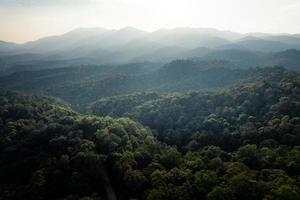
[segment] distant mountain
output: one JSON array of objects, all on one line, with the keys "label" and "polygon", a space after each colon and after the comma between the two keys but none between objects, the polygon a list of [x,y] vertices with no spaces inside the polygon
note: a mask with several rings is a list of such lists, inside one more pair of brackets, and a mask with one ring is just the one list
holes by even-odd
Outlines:
[{"label": "distant mountain", "polygon": [[167,46],[172,46],[174,45],[192,49],[192,48],[203,47],[209,47],[207,48],[215,47],[229,43],[229,41],[228,40],[221,37],[217,37],[213,35],[206,34],[188,29],[173,29],[171,30],[162,30],[155,32],[149,34],[146,38],[150,41],[154,41],[158,42]]},{"label": "distant mountain", "polygon": [[6,52],[6,53],[9,52],[13,51],[13,50],[19,46],[16,44],[15,43],[2,41],[0,39],[0,55]]},{"label": "distant mountain", "polygon": [[71,50],[75,48],[82,47],[88,47],[92,49],[106,48],[111,49],[114,47],[125,44],[130,41],[143,36],[147,33],[136,29],[128,27],[118,30],[108,30],[100,28],[92,28],[78,29],[59,36],[54,36],[40,39],[40,40],[29,42],[23,45],[23,48],[28,50],[35,51],[47,52],[56,51],[62,51]]},{"label": "distant mountain", "polygon": [[137,61],[139,62],[143,61],[162,62],[169,62],[176,59],[182,58],[184,54],[188,51],[188,49],[178,46],[166,46],[168,47],[164,47],[160,48],[149,54],[143,55],[139,57],[133,59],[133,61]]},{"label": "distant mountain", "polygon": [[82,28],[80,29],[76,29],[72,31],[66,33],[62,35],[56,36],[52,36],[44,38],[34,41],[26,43],[22,46],[22,50],[25,51],[29,51],[42,53],[60,51],[69,50],[76,47],[80,46],[84,46],[87,45],[87,40],[92,41],[94,37],[102,37],[106,35],[106,34],[110,32],[110,30],[106,30],[101,28],[90,28],[88,29]]},{"label": "distant mountain", "polygon": [[263,55],[260,53],[252,51],[247,50],[231,49],[225,49],[223,50],[218,50],[208,53],[202,57],[202,59],[207,60],[215,60],[213,59],[220,60],[225,60],[236,63],[237,66],[242,67],[253,67],[259,65],[263,62]]},{"label": "distant mountain", "polygon": [[265,65],[273,66],[274,65],[278,65],[285,66],[291,69],[298,70],[300,70],[300,51],[298,50],[290,49],[292,50],[287,50],[285,51],[272,54],[269,55],[265,57],[264,61]]},{"label": "distant mountain", "polygon": [[290,49],[283,51],[271,53],[269,52],[264,52],[244,50],[232,49],[221,50],[211,51],[206,54],[192,59],[197,60],[205,60],[203,61],[212,60],[222,60],[234,63],[236,67],[242,68],[257,67],[257,66],[261,67],[272,66],[283,66],[287,68],[299,71],[300,69],[300,50]]},{"label": "distant mountain", "polygon": [[270,52],[274,52],[281,51],[289,49],[294,48],[294,46],[281,42],[268,40],[250,37],[251,38],[247,37],[247,38],[241,40],[237,42],[234,42],[235,45],[239,45],[245,48],[246,49],[253,51]]},{"label": "distant mountain", "polygon": [[219,38],[222,38],[226,40],[235,40],[240,38],[244,36],[241,34],[229,31],[221,31],[216,29],[210,28],[194,28],[182,27],[178,27],[180,28],[166,29],[160,29],[149,34],[149,38],[151,38],[153,40],[161,40],[169,36],[176,36],[174,35],[181,36],[190,35],[207,36]]},{"label": "distant mountain", "polygon": [[291,45],[300,46],[300,37],[296,35],[275,35],[273,36],[267,36],[263,37],[263,39],[268,40],[275,41],[288,44]]},{"label": "distant mountain", "polygon": [[[96,65],[107,64],[124,64],[132,62],[163,62],[167,63],[177,59],[198,58],[202,57],[202,60],[214,59],[235,62],[243,67],[270,64],[270,62],[261,61],[260,57],[266,54],[284,51],[291,49],[300,50],[300,38],[296,35],[291,35],[283,34],[279,35],[259,33],[242,34],[229,31],[224,31],[208,28],[186,28],[162,29],[152,32],[147,32],[131,27],[127,27],[119,30],[96,28],[82,28],[71,31],[61,35],[48,37],[22,44],[17,44],[0,41],[0,70],[9,72],[37,69],[41,66],[41,69],[96,64]],[[274,64],[287,63],[287,60],[283,61],[276,60]],[[57,63],[52,65],[46,63]]]},{"label": "distant mountain", "polygon": [[183,58],[187,58],[200,57],[204,56],[213,51],[214,50],[206,47],[197,47],[199,48],[195,48],[190,50],[186,52],[182,55]]}]

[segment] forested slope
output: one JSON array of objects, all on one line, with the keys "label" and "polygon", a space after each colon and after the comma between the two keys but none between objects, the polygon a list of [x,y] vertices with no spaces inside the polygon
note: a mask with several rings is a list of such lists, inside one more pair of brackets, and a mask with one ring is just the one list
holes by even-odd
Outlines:
[{"label": "forested slope", "polygon": [[183,60],[177,60],[163,66],[158,64],[146,63],[141,63],[111,66],[112,65],[90,66],[84,66],[69,68],[49,69],[37,71],[33,71],[17,72],[6,76],[0,77],[0,88],[11,89],[29,93],[48,95],[58,97],[69,103],[76,109],[81,110],[87,105],[103,97],[107,97],[145,91],[168,92],[178,92],[190,90],[212,90],[229,87],[237,83],[263,75],[260,69],[253,68],[249,69],[241,69],[236,67],[234,63],[220,60],[203,61]]},{"label": "forested slope", "polygon": [[[248,108],[237,122],[235,107],[229,107],[231,101],[243,102],[242,96],[262,99],[259,95],[265,92],[263,82],[244,86],[227,94],[205,95],[195,93],[163,97],[154,93],[150,94],[145,93],[132,104],[142,104],[134,108],[141,112],[152,107],[150,115],[157,112],[154,108],[158,109],[163,115],[157,115],[158,120],[165,118],[165,127],[170,127],[170,120],[167,116],[176,118],[179,110],[184,118],[188,117],[192,124],[203,126],[203,132],[196,133],[189,145],[183,146],[177,141],[177,146],[171,147],[160,142],[153,136],[150,130],[127,118],[114,119],[109,117],[86,116],[78,114],[56,100],[50,98],[24,95],[12,92],[1,92],[0,135],[0,196],[4,199],[127,199],[133,198],[150,200],[181,199],[207,199],[211,200],[242,199],[295,200],[300,198],[299,181],[300,161],[298,105],[298,74],[285,74],[284,78],[274,79],[275,85],[269,86],[270,102],[274,98],[273,112],[263,115],[266,111],[261,110],[260,117],[253,113],[257,109],[268,108],[269,102],[262,107],[242,106]],[[214,103],[224,102],[203,122],[199,120],[213,109]],[[195,105],[195,109],[184,107],[184,102],[192,103],[206,106],[203,112]],[[174,126],[175,138],[179,139],[176,133],[194,133],[187,124],[184,132]],[[221,139],[217,142],[207,139],[206,135]],[[237,132],[235,126],[244,127],[245,132]],[[241,93],[233,100],[230,95]],[[170,144],[171,140],[158,136]],[[157,104],[153,108],[149,102]],[[189,115],[198,117],[198,121]],[[224,140],[226,134],[230,140]],[[270,121],[267,116],[272,116]],[[261,127],[256,131],[256,126]],[[234,143],[229,141],[239,141]]]},{"label": "forested slope", "polygon": [[[114,173],[121,173],[116,178],[124,177],[123,173],[127,172],[124,184],[127,176],[128,181],[135,176],[135,171],[130,170],[130,159],[133,155],[133,152],[138,153],[138,149],[142,149],[155,144],[155,140],[150,131],[126,118],[117,119],[88,116],[82,116],[61,104],[54,99],[23,95],[12,92],[1,92],[0,97],[1,106],[0,117],[0,187],[0,199],[78,199],[85,196],[89,196],[102,199],[114,199],[114,196],[126,196],[126,192],[122,193],[123,183],[118,180],[110,180],[106,170],[113,168]],[[121,189],[116,195],[111,185],[116,185],[116,190]]]},{"label": "forested slope", "polygon": [[173,145],[187,145],[190,147],[200,147],[208,145],[216,145],[229,150],[234,150],[245,142],[258,144],[265,139],[271,138],[282,144],[291,145],[299,144],[299,135],[300,91],[300,76],[296,73],[284,70],[283,68],[265,68],[265,76],[259,78],[255,81],[240,85],[233,88],[228,91],[206,93],[202,92],[178,93],[165,95],[151,94],[155,98],[149,99],[147,98],[150,94],[146,93],[102,99],[91,106],[91,112],[98,115],[127,116],[134,118],[144,124],[157,131],[161,140]]}]

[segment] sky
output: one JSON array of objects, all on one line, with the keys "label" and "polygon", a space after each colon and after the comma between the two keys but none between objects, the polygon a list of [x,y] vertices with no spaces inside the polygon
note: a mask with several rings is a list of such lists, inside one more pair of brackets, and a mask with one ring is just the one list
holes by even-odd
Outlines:
[{"label": "sky", "polygon": [[300,33],[300,0],[0,0],[0,40],[21,43],[52,35],[59,35],[77,28],[88,27],[100,27],[114,29],[130,26],[148,31],[153,31],[162,28],[187,27],[207,27],[234,31],[242,33],[251,32],[284,33]]}]

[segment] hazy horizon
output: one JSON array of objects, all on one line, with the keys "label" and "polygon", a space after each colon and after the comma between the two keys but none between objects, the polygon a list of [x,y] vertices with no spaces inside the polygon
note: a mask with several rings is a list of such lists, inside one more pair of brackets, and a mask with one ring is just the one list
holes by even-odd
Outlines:
[{"label": "hazy horizon", "polygon": [[209,1],[197,0],[165,0],[161,1],[157,0],[72,0],[4,0],[0,2],[0,23],[1,27],[0,40],[21,43],[38,39],[46,36],[59,35],[78,28],[103,27],[109,29],[119,29],[128,26],[147,31],[154,31],[163,28],[185,27],[214,28],[220,30],[229,30],[234,32],[245,33],[259,32],[266,33],[274,33],[278,34],[283,33],[293,34],[300,33],[300,24],[297,22],[300,17],[300,2],[296,0],[262,0],[258,1],[242,0],[230,0],[225,2],[221,2],[216,0]]},{"label": "hazy horizon", "polygon": [[184,26],[178,27],[171,27],[167,28],[163,27],[153,30],[146,30],[144,29],[131,26],[126,26],[118,28],[111,28],[96,26],[98,27],[79,27],[68,30],[60,33],[45,35],[35,38],[29,40],[21,41],[5,40],[1,38],[0,37],[0,41],[9,42],[19,44],[24,44],[30,42],[36,41],[44,38],[56,36],[60,36],[68,33],[74,31],[82,29],[97,29],[112,30],[116,31],[128,28],[136,29],[148,33],[153,33],[162,30],[166,30],[185,29],[183,28],[190,29],[210,29],[218,31],[230,32],[239,34],[247,36],[247,35],[256,34],[276,35],[299,35],[300,37],[300,32],[291,33],[285,32],[271,33],[273,32],[241,32],[230,30],[214,28],[215,27],[194,27],[188,26],[182,27]]}]

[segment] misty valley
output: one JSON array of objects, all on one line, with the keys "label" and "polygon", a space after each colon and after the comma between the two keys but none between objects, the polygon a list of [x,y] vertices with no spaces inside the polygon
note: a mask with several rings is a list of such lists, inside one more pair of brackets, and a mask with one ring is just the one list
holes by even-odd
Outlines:
[{"label": "misty valley", "polygon": [[145,200],[300,200],[300,34],[239,33],[208,28],[183,28],[165,29],[149,32],[130,27],[120,29],[80,28],[61,35],[47,37],[22,44],[0,41],[0,199],[115,200],[140,199]]}]

